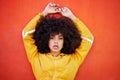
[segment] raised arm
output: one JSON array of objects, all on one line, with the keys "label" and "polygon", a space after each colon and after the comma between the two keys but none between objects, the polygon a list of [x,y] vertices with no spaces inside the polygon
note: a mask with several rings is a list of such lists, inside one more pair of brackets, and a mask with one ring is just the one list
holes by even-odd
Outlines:
[{"label": "raised arm", "polygon": [[89,51],[90,50],[93,43],[93,41],[94,39],[92,34],[88,28],[87,28],[78,18],[74,20],[74,23],[78,26],[76,26],[79,31],[81,31],[81,35],[82,39],[81,46],[80,44],[79,48],[76,49],[76,54],[80,55],[80,63],[82,63],[87,55]]},{"label": "raised arm", "polygon": [[29,61],[30,61],[34,58],[37,53],[37,48],[34,43],[34,42],[33,38],[32,40],[33,34],[35,31],[35,27],[37,23],[37,22],[39,19],[41,15],[42,14],[39,14],[37,15],[27,24],[23,30],[22,34],[24,45],[27,55]]},{"label": "raised arm", "polygon": [[38,55],[37,45],[36,47],[35,42],[36,41],[32,38],[33,36],[34,31],[35,33],[35,28],[37,24],[37,23],[41,16],[45,16],[50,13],[55,13],[59,12],[58,8],[59,9],[57,4],[53,3],[49,3],[45,8],[41,14],[40,13],[33,18],[25,27],[23,30],[22,35],[24,44],[28,59],[30,62],[34,59],[34,57]]},{"label": "raised arm", "polygon": [[79,55],[80,63],[82,63],[83,62],[89,51],[92,45],[94,38],[93,40],[93,36],[89,29],[77,18],[76,17],[71,11],[69,8],[65,7],[64,8],[63,6],[62,11],[61,13],[65,16],[68,17],[73,20],[76,25],[76,27],[81,35],[82,39],[81,46],[80,44],[79,48],[76,49],[76,53],[75,53],[78,57]]}]

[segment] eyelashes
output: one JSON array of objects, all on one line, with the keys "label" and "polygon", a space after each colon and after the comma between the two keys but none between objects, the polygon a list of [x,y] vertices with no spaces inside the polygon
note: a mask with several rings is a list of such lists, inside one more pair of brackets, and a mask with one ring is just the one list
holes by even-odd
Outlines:
[{"label": "eyelashes", "polygon": [[52,36],[51,34],[50,39],[55,39],[55,38],[59,40],[63,40],[64,39],[62,35],[58,35]]}]

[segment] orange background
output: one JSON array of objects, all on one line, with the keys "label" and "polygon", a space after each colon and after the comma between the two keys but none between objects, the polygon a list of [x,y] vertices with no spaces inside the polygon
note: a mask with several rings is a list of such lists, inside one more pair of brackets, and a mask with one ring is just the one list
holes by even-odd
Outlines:
[{"label": "orange background", "polygon": [[92,49],[90,50],[89,54],[84,62],[80,68],[76,76],[76,80],[120,80],[120,48],[119,50],[120,42],[119,30],[120,24],[120,7],[119,5],[120,1],[118,0],[0,0],[0,80],[35,80],[32,71],[30,64],[28,62],[25,52],[22,40],[21,34],[22,30],[32,17],[34,17],[37,13],[41,12],[48,3],[52,1],[53,2],[60,4],[62,6],[66,6],[70,8],[76,16],[80,18],[88,27],[94,35],[95,39]]}]

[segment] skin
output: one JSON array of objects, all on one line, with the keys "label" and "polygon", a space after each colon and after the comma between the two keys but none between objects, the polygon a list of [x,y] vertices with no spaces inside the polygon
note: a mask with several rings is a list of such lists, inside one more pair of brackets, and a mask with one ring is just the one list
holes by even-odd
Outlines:
[{"label": "skin", "polygon": [[62,52],[60,52],[63,47],[64,40],[63,35],[59,33],[60,34],[55,35],[51,35],[49,40],[49,44],[50,52],[53,56],[57,56]]},{"label": "skin", "polygon": [[[58,12],[62,14],[62,15],[67,17],[71,19],[72,20],[76,19],[76,16],[72,13],[70,9],[66,7],[61,8],[58,4],[53,3],[49,3],[45,8],[42,13],[43,16],[45,16],[50,13],[57,13]],[[50,50],[50,54],[54,56],[58,56],[59,55],[61,50],[63,46],[64,40],[62,35],[60,34],[55,35],[54,36],[52,35],[50,36],[49,45]]]},{"label": "skin", "polygon": [[53,3],[49,3],[45,8],[42,13],[43,15],[44,16],[50,13],[55,13],[59,12],[60,13],[64,16],[68,17],[73,20],[77,18],[76,17],[69,8],[65,7],[61,8],[58,4]]}]

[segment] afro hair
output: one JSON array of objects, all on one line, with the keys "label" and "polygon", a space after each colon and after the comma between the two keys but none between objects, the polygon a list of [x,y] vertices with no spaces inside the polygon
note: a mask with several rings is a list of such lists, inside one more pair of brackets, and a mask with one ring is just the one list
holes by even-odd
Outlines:
[{"label": "afro hair", "polygon": [[58,13],[57,14],[53,13],[55,14],[49,14],[45,16],[40,17],[40,18],[36,26],[35,31],[33,35],[33,39],[35,40],[35,45],[37,46],[38,52],[42,53],[43,54],[49,53],[50,52],[50,48],[49,48],[48,44],[50,37],[51,34],[55,34],[54,35],[61,33],[63,35],[64,41],[63,48],[61,49],[61,53],[66,54],[71,54],[75,53],[75,49],[79,47],[81,43],[82,40],[81,35],[78,31],[75,24],[70,18],[63,16],[62,15]]}]

